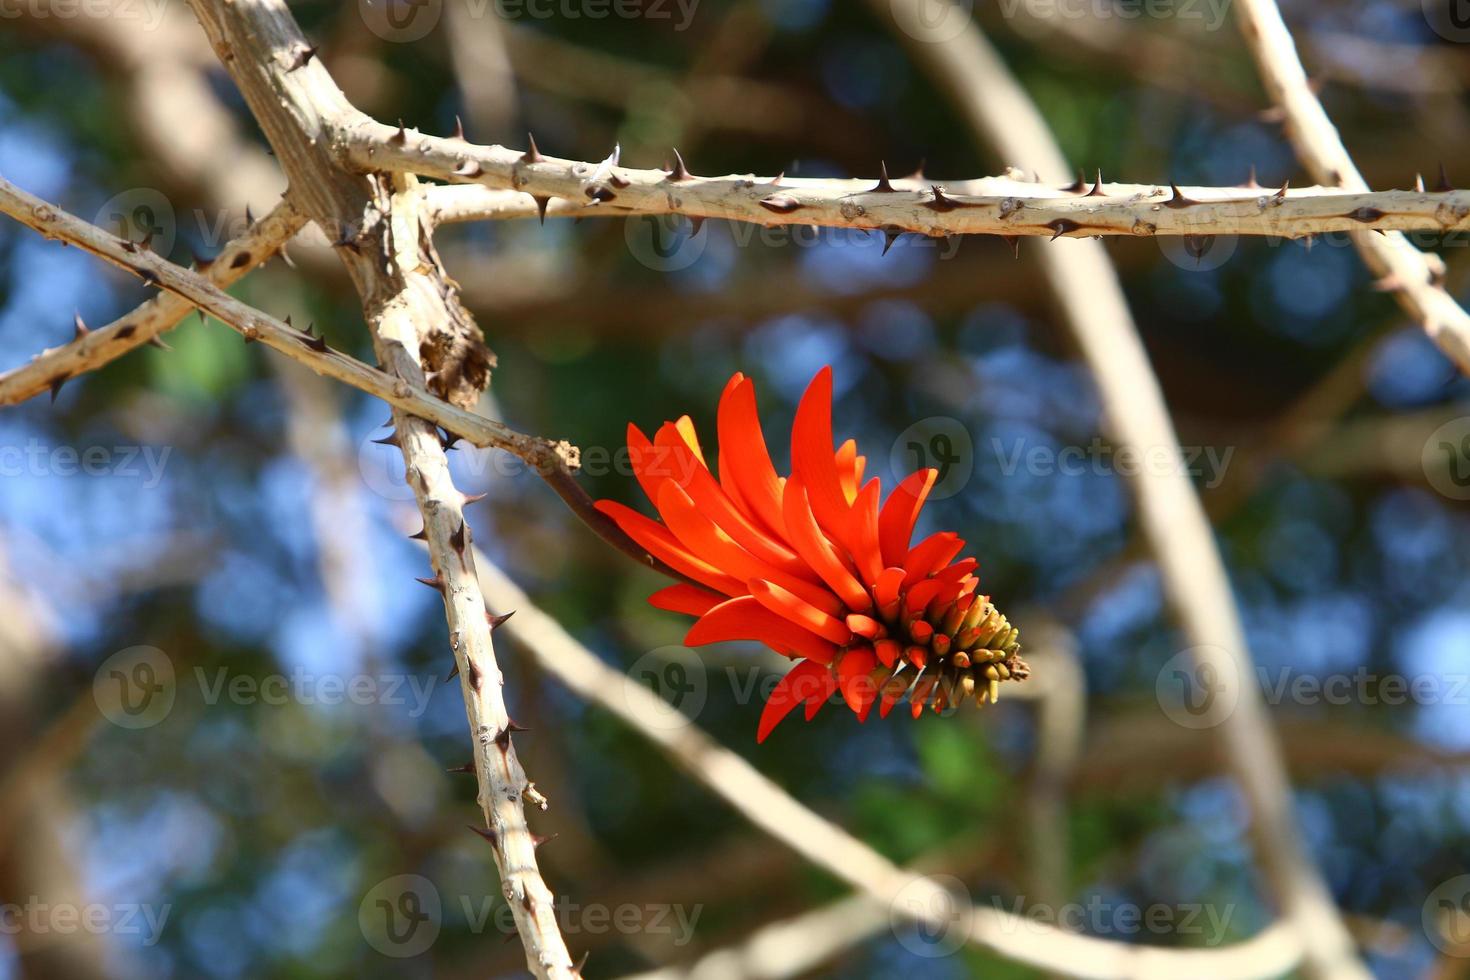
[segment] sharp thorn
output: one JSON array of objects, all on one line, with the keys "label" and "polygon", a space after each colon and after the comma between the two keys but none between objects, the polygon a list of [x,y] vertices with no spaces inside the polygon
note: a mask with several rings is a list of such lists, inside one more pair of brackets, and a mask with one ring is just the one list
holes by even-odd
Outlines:
[{"label": "sharp thorn", "polygon": [[545,159],[540,152],[533,135],[528,132],[528,148],[519,160],[523,163],[536,163],[543,162]]},{"label": "sharp thorn", "polygon": [[302,45],[297,51],[287,69],[288,74],[306,66],[317,54],[320,49],[320,45]]},{"label": "sharp thorn", "polygon": [[877,184],[869,193],[891,193],[897,190],[892,186],[886,166],[886,161],[880,161],[880,177]]},{"label": "sharp thorn", "polygon": [[1176,209],[1188,207],[1200,203],[1194,200],[1187,198],[1176,184],[1170,183],[1172,195],[1168,201],[1164,202],[1164,206]]},{"label": "sharp thorn", "polygon": [[455,130],[451,138],[463,141],[465,138],[465,133],[461,117],[457,113],[455,116]]}]

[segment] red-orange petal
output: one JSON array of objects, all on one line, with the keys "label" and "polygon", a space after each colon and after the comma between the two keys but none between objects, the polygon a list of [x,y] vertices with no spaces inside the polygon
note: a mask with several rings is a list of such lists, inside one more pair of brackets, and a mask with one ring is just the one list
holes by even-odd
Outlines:
[{"label": "red-orange petal", "polygon": [[907,616],[923,615],[929,603],[945,587],[945,583],[931,578],[919,582],[909,588],[904,595],[903,607]]},{"label": "red-orange petal", "polygon": [[[878,708],[880,718],[886,718],[892,710],[894,706],[902,700],[907,692],[909,686],[906,682],[902,687],[894,685],[895,690],[890,691],[886,684],[880,688],[880,699]],[[912,674],[898,675],[912,681]]]},{"label": "red-orange petal", "polygon": [[902,565],[908,552],[913,530],[919,514],[938,476],[938,471],[931,468],[917,471],[904,479],[885,501],[879,519],[879,533],[884,566]]},{"label": "red-orange petal", "polygon": [[964,547],[964,541],[953,532],[945,531],[935,533],[910,550],[903,563],[906,570],[905,587],[910,587],[946,566]]},{"label": "red-orange petal", "polygon": [[728,479],[739,487],[739,493],[754,514],[778,537],[786,538],[785,522],[782,510],[782,492],[781,483],[772,463],[760,425],[753,384],[748,378],[727,388],[719,406],[717,421],[718,436],[721,453],[721,480]]},{"label": "red-orange petal", "polygon": [[825,587],[793,576],[751,555],[698,509],[684,489],[672,480],[662,484],[659,506],[668,528],[689,551],[744,583],[743,592],[748,592],[751,580],[763,579],[778,583],[810,604],[829,613],[838,612],[842,607],[841,601]]},{"label": "red-orange petal", "polygon": [[[721,439],[717,453],[718,479],[722,488],[730,499],[743,514],[752,515],[758,522],[760,519],[746,501],[738,483],[734,478],[734,463],[727,457],[722,439],[719,435],[717,422],[717,437]],[[729,379],[721,396],[719,404],[723,408],[733,391],[746,377],[740,372],[736,372]]]},{"label": "red-orange petal", "polygon": [[818,680],[819,685],[807,700],[804,714],[806,721],[811,721],[826,704],[831,697],[838,689],[838,680],[830,668]]},{"label": "red-orange petal", "polygon": [[630,422],[627,427],[627,443],[631,468],[646,496],[656,507],[659,487],[668,476],[667,466],[660,463],[659,456],[661,452],[667,458],[667,451],[658,450],[638,426]]},{"label": "red-orange petal", "polygon": [[856,613],[850,613],[845,616],[845,623],[851,632],[870,640],[875,640],[881,637],[885,632],[884,626],[877,620],[869,616]]},{"label": "red-orange petal", "polygon": [[688,646],[699,646],[711,643],[736,640],[756,641],[784,648],[819,663],[830,663],[836,652],[836,645],[823,640],[813,633],[766,609],[752,596],[745,595],[730,599],[712,608],[693,625],[684,638]]},{"label": "red-orange petal", "polygon": [[846,503],[850,506],[855,499],[860,485],[860,479],[857,473],[857,444],[855,439],[848,439],[838,449],[834,458],[834,464],[837,470],[840,483]]},{"label": "red-orange petal", "polygon": [[838,664],[838,685],[849,708],[862,719],[866,718],[867,713],[878,694],[877,686],[870,675],[877,665],[877,659],[873,649],[866,647],[857,647],[847,650]]},{"label": "red-orange petal", "polygon": [[803,628],[833,643],[840,645],[846,644],[852,637],[852,631],[840,620],[807,602],[778,584],[764,580],[754,580],[749,585],[751,594],[767,609]]},{"label": "red-orange petal", "polygon": [[853,612],[867,612],[872,606],[871,598],[862,584],[843,563],[817,524],[811,511],[804,485],[793,477],[785,487],[783,506],[790,541],[800,555]]},{"label": "red-orange petal", "polygon": [[680,583],[657,591],[649,597],[649,603],[659,609],[700,617],[716,605],[726,600],[726,596],[685,583]]},{"label": "red-orange petal", "polygon": [[690,416],[685,415],[676,420],[673,424],[685,444],[695,456],[702,466],[708,466],[698,440],[696,429]]},{"label": "red-orange petal", "polygon": [[896,614],[901,591],[906,574],[902,567],[895,566],[884,569],[875,582],[873,594],[879,613],[886,619],[890,619]]},{"label": "red-orange petal", "polygon": [[835,539],[841,540],[845,530],[848,506],[835,460],[831,420],[832,394],[832,373],[830,367],[824,367],[814,378],[799,402],[793,425],[791,450],[792,476],[806,487],[811,511],[819,526]]},{"label": "red-orange petal", "polygon": [[884,568],[879,540],[879,480],[875,478],[865,485],[857,495],[849,514],[849,522],[847,532],[847,544],[860,578],[867,583],[875,583]]},{"label": "red-orange petal", "polygon": [[757,741],[762,743],[774,728],[799,704],[810,699],[813,691],[822,686],[822,675],[830,676],[830,671],[824,666],[808,661],[803,661],[794,666],[778,683],[767,700],[758,724]]},{"label": "red-orange petal", "polygon": [[651,554],[682,574],[726,595],[740,595],[746,592],[744,582],[728,574],[692,553],[663,525],[615,501],[601,500],[596,502],[595,507],[613,519],[620,528]]},{"label": "red-orange petal", "polygon": [[786,544],[755,523],[738,509],[701,461],[697,459],[684,443],[675,424],[669,423],[660,429],[655,438],[655,446],[670,452],[676,474],[673,478],[686,492],[701,512],[713,521],[744,549],[761,560],[799,577],[806,577],[815,582],[817,577]]}]

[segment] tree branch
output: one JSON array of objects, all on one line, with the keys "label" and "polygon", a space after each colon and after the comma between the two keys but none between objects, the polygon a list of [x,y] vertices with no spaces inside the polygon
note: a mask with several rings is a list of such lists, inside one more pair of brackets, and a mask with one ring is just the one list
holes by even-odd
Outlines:
[{"label": "tree branch", "polygon": [[[1470,229],[1470,191],[1419,191],[1350,192],[1335,188],[1186,187],[1150,184],[1101,184],[1081,182],[1065,189],[1024,180],[1015,175],[941,184],[925,180],[834,180],[736,175],[697,178],[681,171],[641,170],[618,166],[614,158],[600,163],[574,161],[394,128],[363,118],[335,133],[344,161],[365,171],[409,172],[451,182],[475,182],[491,188],[519,190],[535,199],[560,199],[578,206],[578,214],[679,214],[694,218],[720,218],[766,225],[797,224],[940,236],[958,234],[1055,237],[1248,235],[1293,238],[1336,231],[1400,229],[1441,232]],[[507,217],[502,198],[486,198],[486,217]]]},{"label": "tree branch", "polygon": [[[1250,653],[1222,560],[1205,513],[1182,465],[1178,440],[1116,275],[1100,245],[1081,243],[1038,252],[1051,288],[1097,384],[1107,423],[1116,442],[1145,451],[1166,453],[1178,465],[1130,474],[1141,527],[1158,560],[1166,593],[1178,613],[1191,646],[1186,652],[1197,672],[1208,672],[1217,682],[1208,720],[1224,742],[1232,775],[1242,789],[1252,815],[1254,840],[1264,875],[1304,953],[1303,969],[1314,977],[1366,977],[1325,883],[1306,855],[1295,821],[1289,782],[1256,685]],[[1067,171],[1066,162],[1043,117],[972,21],[958,35],[939,34],[926,0],[869,0],[877,15],[900,28],[911,49],[955,100],[975,135],[1006,157],[1032,160],[1053,178]],[[949,13],[969,19],[957,6]]]},{"label": "tree branch", "polygon": [[[1268,92],[1285,116],[1285,130],[1300,160],[1317,181],[1350,192],[1366,191],[1367,185],[1308,81],[1293,41],[1274,0],[1241,0],[1234,10]],[[1401,233],[1376,236],[1356,230],[1352,238],[1366,265],[1390,288],[1402,308],[1421,325],[1438,346],[1465,373],[1470,374],[1470,316],[1442,286],[1443,262],[1419,251]]]},{"label": "tree branch", "polygon": [[649,719],[669,717],[670,706],[650,691],[603,662],[542,611],[494,564],[477,552],[475,563],[484,592],[498,607],[517,611],[504,628],[528,651],[541,668],[558,677],[574,694],[609,711],[652,743],[754,825],[859,892],[897,919],[910,917],[947,935],[956,935],[1007,958],[1042,969],[1095,978],[1190,977],[1202,978],[1273,977],[1291,969],[1300,957],[1300,941],[1290,930],[1274,927],[1241,944],[1207,951],[1140,947],[1074,934],[993,908],[969,906],[928,877],[898,867],[836,825],[801,804],[734,752],[721,746],[691,722],[674,726],[654,724]]},{"label": "tree branch", "polygon": [[[76,339],[60,347],[43,352],[30,363],[0,375],[0,405],[17,404],[50,388],[54,391],[72,377],[98,369],[177,326],[197,306],[180,295],[166,291],[102,328],[86,331],[80,325]],[[266,216],[250,225],[243,234],[226,244],[219,254],[199,268],[209,283],[224,289],[273,257],[306,223],[307,218],[284,199]]]},{"label": "tree branch", "polygon": [[[268,138],[292,186],[293,199],[333,238],[358,290],[379,359],[405,391],[429,388],[463,410],[472,407],[488,382],[494,359],[440,266],[427,227],[417,218],[418,195],[409,178],[390,185],[341,170],[327,153],[323,141],[331,126],[357,114],[316,57],[282,0],[190,0],[215,49]],[[470,532],[462,512],[465,497],[453,486],[439,432],[412,407],[396,401],[394,408],[395,435],[420,512],[438,587],[444,599],[450,643],[459,672],[474,748],[474,768],[490,846],[531,972],[539,978],[567,979],[578,975],[557,925],[551,892],[541,876],[524,810],[526,799],[546,805],[523,772],[512,742],[513,723],[507,711],[487,617],[469,551]]]}]

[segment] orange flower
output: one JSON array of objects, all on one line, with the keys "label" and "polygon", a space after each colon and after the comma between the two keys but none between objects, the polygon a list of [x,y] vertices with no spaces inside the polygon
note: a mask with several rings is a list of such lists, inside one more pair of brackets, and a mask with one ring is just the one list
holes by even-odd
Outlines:
[{"label": "orange flower", "polygon": [[906,477],[881,505],[879,479],[862,480],[866,461],[850,439],[834,451],[831,421],[832,370],[827,366],[814,377],[797,408],[791,442],[792,474],[781,478],[772,464],[758,418],[753,382],[737,372],[727,384],[718,408],[719,476],[712,474],[688,416],[664,424],[651,441],[632,423],[627,430],[630,457],[637,480],[663,520],[662,524],[612,500],[596,503],[634,540],[690,582],[667,587],[649,598],[655,607],[699,617],[684,641],[692,646],[731,640],[759,641],[796,662],[769,697],[758,726],[758,742],[800,703],[809,721],[836,692],[862,722],[876,704],[882,718],[906,699],[915,718],[928,705],[938,712],[972,697],[978,705],[996,700],[1001,680],[1023,680],[1030,672],[1019,656],[1018,632],[977,588],[975,558],[956,560],[965,543],[952,532],[939,532],[910,547],[915,522],[938,474],[929,468]]}]

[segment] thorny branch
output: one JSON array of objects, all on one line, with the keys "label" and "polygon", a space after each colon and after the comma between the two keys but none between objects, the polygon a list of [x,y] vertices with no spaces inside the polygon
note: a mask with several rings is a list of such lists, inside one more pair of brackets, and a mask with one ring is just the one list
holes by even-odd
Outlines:
[{"label": "thorny branch", "polygon": [[[862,229],[888,234],[1037,236],[1041,237],[1250,235],[1289,238],[1366,229],[1446,232],[1470,229],[1470,191],[1424,188],[1419,180],[1413,190],[1351,193],[1335,187],[1264,188],[1250,180],[1238,187],[1179,187],[1169,184],[1121,184],[1080,177],[1066,188],[1027,180],[1019,173],[943,184],[922,177],[837,180],[740,175],[695,177],[680,157],[669,170],[622,168],[617,151],[595,164],[545,156],[533,142],[527,150],[471,144],[457,137],[436,137],[363,119],[337,135],[344,160],[366,171],[391,170],[524,193],[539,206],[558,198],[581,214],[679,214],[694,219],[720,218],[766,225],[793,224]],[[505,217],[503,199],[486,197],[487,217]]]},{"label": "thorny branch", "polygon": [[[1265,879],[1303,953],[1302,971],[1312,977],[1354,978],[1366,975],[1323,878],[1308,856],[1295,823],[1290,785],[1253,676],[1250,651],[1224,565],[1207,517],[1182,464],[1164,470],[1129,475],[1140,526],[1158,561],[1166,595],[1176,610],[1191,646],[1185,651],[1197,671],[1208,672],[1220,682],[1210,717],[1251,813],[1253,838]],[[1140,339],[1116,273],[1103,250],[1094,242],[1077,242],[1042,251],[1039,256],[1051,288],[1096,383],[1108,427],[1118,443],[1167,451],[1177,461],[1180,445],[1156,378]],[[920,0],[869,0],[879,17],[890,18],[964,114],[975,137],[1005,155],[1036,160],[1048,174],[1059,175],[1068,169],[1063,154],[1039,110],[974,23],[954,37],[937,37]]]},{"label": "thorny branch", "polygon": [[[1285,116],[1285,129],[1297,155],[1316,180],[1351,193],[1365,190],[1367,185],[1309,83],[1290,34],[1274,0],[1241,0],[1234,10],[1269,94]],[[1384,237],[1366,234],[1359,228],[1352,238],[1365,263],[1393,293],[1402,308],[1419,323],[1444,353],[1466,373],[1470,373],[1470,316],[1442,286],[1442,264],[1437,257],[1423,254],[1401,234],[1389,233]]]},{"label": "thorny branch", "polygon": [[[594,508],[592,499],[575,479],[580,454],[574,445],[520,433],[496,421],[447,403],[421,387],[371,367],[329,347],[323,339],[255,309],[229,295],[201,275],[173,264],[135,243],[94,226],[22,190],[0,177],[0,211],[48,236],[75,245],[137,275],[166,293],[106,328],[88,333],[9,375],[0,376],[0,405],[16,399],[8,390],[58,391],[67,380],[147,341],[137,339],[145,328],[157,330],[181,308],[180,317],[196,307],[209,313],[251,342],[258,341],[314,370],[442,427],[450,443],[460,437],[478,447],[506,450],[526,463],[592,531],[639,563],[679,579]],[[217,266],[239,264],[243,275],[246,253],[241,251]]]},{"label": "thorny branch", "polygon": [[672,708],[653,693],[606,664],[539,608],[494,564],[477,553],[476,565],[484,593],[500,607],[517,610],[505,627],[543,669],[559,678],[574,694],[616,715],[757,827],[851,887],[885,912],[890,921],[915,920],[947,937],[961,938],[1018,962],[1079,977],[1110,978],[1180,977],[1215,978],[1271,978],[1291,969],[1300,957],[1299,939],[1291,930],[1276,925],[1237,945],[1206,950],[1150,948],[1074,934],[993,908],[974,907],[924,875],[899,867],[838,826],[808,808],[734,752],[719,745],[690,720],[670,717]]},{"label": "thorny branch", "polygon": [[[55,349],[45,351],[28,364],[0,375],[0,405],[16,404],[49,389],[54,397],[64,382],[80,374],[98,369],[175,327],[196,309],[196,305],[177,293],[165,292],[104,327],[89,330],[78,316],[75,340]],[[227,244],[217,256],[196,266],[209,283],[224,289],[275,255],[306,222],[306,217],[287,201],[283,201],[265,217],[251,224],[241,235]]]},{"label": "thorny branch", "polygon": [[[461,409],[472,409],[486,385],[495,360],[478,328],[462,306],[419,217],[412,177],[388,181],[348,173],[326,154],[323,140],[333,123],[358,114],[320,63],[282,0],[191,0],[191,4],[216,52],[266,136],[291,185],[292,199],[339,245],[338,252],[359,293],[374,347],[395,388],[429,390]],[[545,806],[518,761],[491,630],[468,549],[471,534],[463,514],[465,499],[452,482],[436,421],[400,399],[394,403],[395,438],[424,524],[424,535],[435,574],[430,583],[441,592],[474,748],[473,764],[487,838],[531,973],[543,980],[567,980],[578,975],[558,926],[551,891],[541,876],[525,811],[527,801]]]}]

